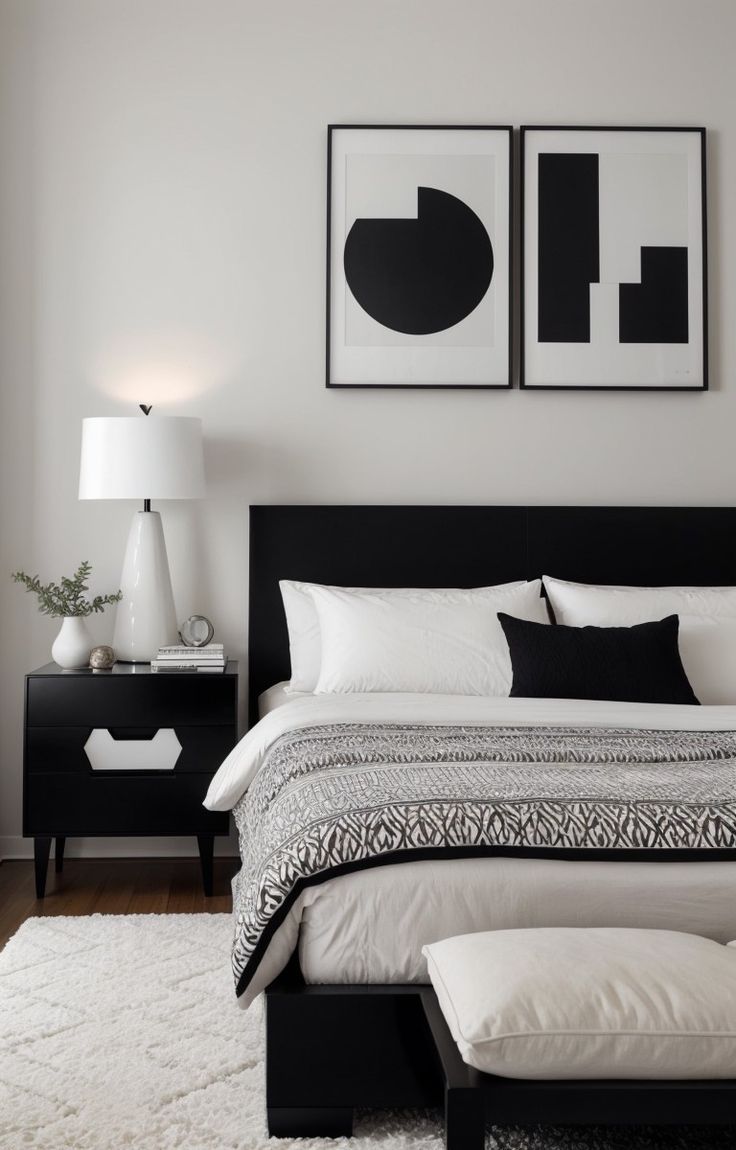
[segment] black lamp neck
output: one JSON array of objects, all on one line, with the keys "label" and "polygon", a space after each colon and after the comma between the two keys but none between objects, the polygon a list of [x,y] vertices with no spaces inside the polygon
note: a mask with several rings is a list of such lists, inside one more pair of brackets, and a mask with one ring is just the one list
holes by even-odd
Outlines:
[{"label": "black lamp neck", "polygon": [[144,500],[144,506],[143,508],[144,512],[151,512],[151,501],[149,497]]}]

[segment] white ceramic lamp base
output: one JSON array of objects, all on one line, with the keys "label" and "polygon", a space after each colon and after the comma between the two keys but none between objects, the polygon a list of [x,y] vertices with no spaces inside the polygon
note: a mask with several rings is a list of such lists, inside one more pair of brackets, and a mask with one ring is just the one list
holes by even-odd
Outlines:
[{"label": "white ceramic lamp base", "polygon": [[139,511],[134,516],[128,539],[120,585],[123,596],[117,607],[113,643],[116,659],[126,662],[149,662],[158,655],[159,646],[177,643],[178,634],[171,582],[161,518],[159,512]]}]

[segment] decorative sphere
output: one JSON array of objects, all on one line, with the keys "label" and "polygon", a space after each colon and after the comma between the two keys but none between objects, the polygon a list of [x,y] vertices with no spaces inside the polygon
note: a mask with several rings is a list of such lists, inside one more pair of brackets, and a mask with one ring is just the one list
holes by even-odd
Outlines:
[{"label": "decorative sphere", "polygon": [[111,668],[115,662],[115,657],[113,648],[107,645],[101,645],[93,648],[90,654],[89,664],[92,669],[99,670],[106,670]]}]

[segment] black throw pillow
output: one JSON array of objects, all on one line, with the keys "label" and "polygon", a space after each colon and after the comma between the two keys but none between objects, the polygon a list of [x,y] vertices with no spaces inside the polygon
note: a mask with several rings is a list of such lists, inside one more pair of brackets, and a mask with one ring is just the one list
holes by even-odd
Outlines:
[{"label": "black throw pillow", "polygon": [[521,620],[500,612],[498,616],[509,645],[513,674],[511,697],[566,698],[675,704],[699,704],[682,665],[678,644],[679,620],[677,615],[628,627],[610,627],[549,625]]}]

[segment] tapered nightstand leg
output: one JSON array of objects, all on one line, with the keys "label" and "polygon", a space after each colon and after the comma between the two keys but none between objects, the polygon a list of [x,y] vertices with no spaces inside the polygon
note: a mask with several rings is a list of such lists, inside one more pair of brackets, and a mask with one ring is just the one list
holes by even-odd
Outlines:
[{"label": "tapered nightstand leg", "polygon": [[213,867],[214,835],[204,834],[197,836],[198,845],[202,875],[204,894],[209,897],[213,892]]},{"label": "tapered nightstand leg", "polygon": [[36,897],[40,899],[44,897],[48,864],[52,840],[52,837],[38,836],[34,838],[34,853]]},{"label": "tapered nightstand leg", "polygon": [[63,837],[56,837],[55,844],[55,872],[60,874],[63,870],[64,852],[66,839]]}]

